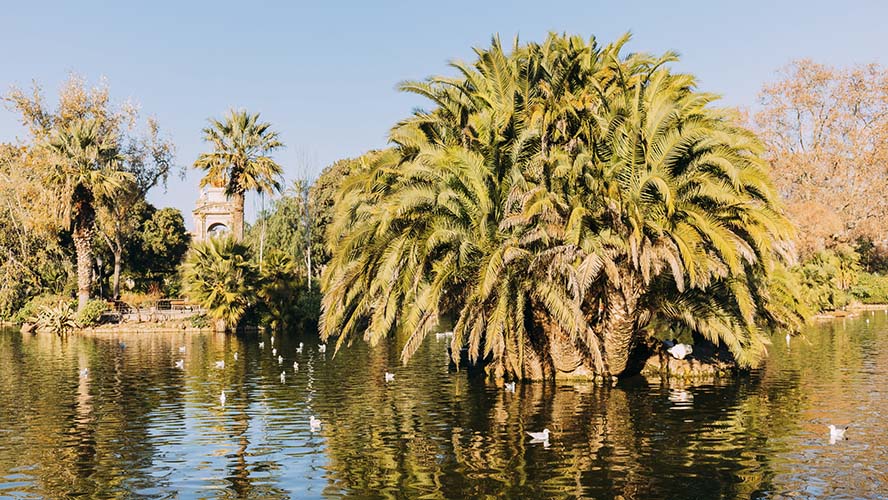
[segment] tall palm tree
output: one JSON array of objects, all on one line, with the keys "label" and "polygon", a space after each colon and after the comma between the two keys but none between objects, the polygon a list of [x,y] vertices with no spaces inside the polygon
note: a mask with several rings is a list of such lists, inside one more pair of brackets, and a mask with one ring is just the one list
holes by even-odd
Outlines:
[{"label": "tall palm tree", "polygon": [[115,190],[132,179],[131,175],[119,170],[121,159],[116,135],[103,128],[101,123],[94,119],[79,119],[59,128],[50,136],[46,146],[55,164],[51,174],[51,182],[59,187],[72,223],[72,235],[77,257],[78,295],[78,311],[83,310],[89,300],[92,282],[93,256],[92,244],[95,233],[96,199],[102,197],[112,197]]},{"label": "tall palm tree", "polygon": [[442,315],[456,316],[452,351],[467,347],[471,358],[486,361],[490,374],[527,378],[615,376],[625,373],[635,348],[649,338],[651,321],[676,329],[686,328],[729,347],[741,363],[749,367],[765,354],[766,338],[759,329],[766,321],[793,320],[792,296],[770,291],[780,274],[783,244],[793,232],[782,214],[756,139],[723,111],[708,106],[715,97],[693,91],[694,78],[672,73],[664,66],[676,56],[620,55],[628,36],[604,48],[579,38],[552,35],[542,44],[515,45],[507,55],[496,38],[473,65],[456,63],[460,78],[434,77],[425,82],[408,82],[401,87],[429,98],[437,106],[401,122],[390,134],[396,148],[344,181],[328,236],[333,257],[324,275],[323,337],[339,336],[337,347],[349,342],[358,331],[373,343],[393,333],[403,342],[402,358],[405,362]]},{"label": "tall palm tree", "polygon": [[204,140],[212,145],[214,151],[201,154],[195,162],[194,166],[207,172],[200,183],[201,187],[210,185],[225,188],[225,192],[235,202],[236,216],[232,230],[238,240],[243,239],[244,229],[244,199],[246,191],[255,191],[260,194],[278,192],[282,189],[280,181],[282,173],[282,167],[272,159],[271,154],[284,146],[277,132],[271,129],[270,123],[260,121],[260,115],[248,113],[244,110],[230,110],[223,120],[210,119],[210,126],[203,129]]}]

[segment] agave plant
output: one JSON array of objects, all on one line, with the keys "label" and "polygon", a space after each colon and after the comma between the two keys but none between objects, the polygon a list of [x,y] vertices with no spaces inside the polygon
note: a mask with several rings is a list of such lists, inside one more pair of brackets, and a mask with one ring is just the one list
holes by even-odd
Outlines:
[{"label": "agave plant", "polygon": [[249,260],[248,247],[237,242],[233,235],[224,235],[194,244],[187,254],[183,268],[183,283],[185,292],[189,299],[206,309],[208,317],[215,321],[215,328],[219,331],[235,329],[247,310],[254,301],[255,277],[254,264]]},{"label": "agave plant", "polygon": [[466,345],[473,360],[484,360],[491,374],[523,378],[614,376],[626,373],[634,350],[651,335],[651,323],[690,330],[728,347],[742,365],[751,366],[766,354],[765,324],[798,321],[798,302],[780,279],[792,228],[782,213],[758,141],[727,112],[711,106],[714,96],[695,91],[695,78],[667,69],[676,56],[620,55],[627,36],[605,47],[574,37],[550,35],[544,44],[515,45],[507,55],[496,38],[473,65],[454,63],[461,77],[404,83],[402,89],[428,97],[435,106],[396,125],[390,137],[395,146],[343,182],[328,236],[332,258],[323,278],[322,337],[338,336],[337,349],[359,334],[372,343],[393,334],[399,338],[405,363],[445,314],[456,318],[453,352]]},{"label": "agave plant", "polygon": [[76,320],[77,313],[73,307],[68,302],[60,302],[54,306],[43,306],[36,317],[32,320],[36,326],[37,331],[41,331],[64,335],[80,327]]}]

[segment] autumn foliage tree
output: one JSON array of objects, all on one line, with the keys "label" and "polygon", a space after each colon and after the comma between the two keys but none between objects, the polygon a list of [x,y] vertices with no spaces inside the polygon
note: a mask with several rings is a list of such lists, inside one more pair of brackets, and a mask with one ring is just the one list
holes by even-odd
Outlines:
[{"label": "autumn foliage tree", "polygon": [[788,213],[798,226],[800,250],[803,256],[860,238],[885,244],[884,228],[888,214],[888,125],[888,69],[872,64],[838,69],[805,59],[791,63],[780,72],[780,80],[764,87],[760,97],[761,110],[754,116],[760,136],[766,143],[775,181],[786,202]]}]

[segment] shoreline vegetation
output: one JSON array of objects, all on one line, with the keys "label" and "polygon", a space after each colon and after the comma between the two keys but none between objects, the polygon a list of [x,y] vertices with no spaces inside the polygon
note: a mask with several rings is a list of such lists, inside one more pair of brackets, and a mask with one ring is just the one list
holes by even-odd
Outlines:
[{"label": "shoreline vegetation", "polygon": [[[428,105],[392,126],[387,148],[330,164],[317,179],[286,180],[273,154],[285,146],[279,133],[257,113],[234,109],[202,130],[208,148],[192,165],[203,172],[201,187],[223,188],[235,207],[233,226],[222,235],[190,237],[179,209],[151,207],[145,195],[183,172],[174,168],[175,148],[154,120],[141,121],[133,106],[112,104],[107,86],[92,88],[76,76],[63,86],[56,108],[48,106],[39,88],[10,91],[4,99],[29,131],[26,140],[0,144],[0,267],[0,321],[58,334],[138,331],[235,332],[263,326],[316,332],[337,351],[356,340],[395,343],[405,364],[425,338],[452,324],[452,362],[476,367],[498,383],[511,380],[590,380],[605,384],[640,373],[681,378],[718,377],[763,363],[774,332],[796,334],[805,323],[888,308],[888,243],[878,222],[888,216],[879,201],[888,184],[880,169],[888,160],[887,71],[875,65],[836,70],[807,60],[793,62],[761,94],[762,110],[754,116],[718,106],[718,96],[698,90],[694,75],[672,71],[676,54],[626,53],[628,34],[611,43],[552,33],[542,43],[517,43],[506,49],[497,37],[471,61],[451,63],[452,75],[402,83],[399,90],[423,97]],[[141,308],[170,297],[187,297],[202,313],[169,320],[108,324],[108,305]],[[253,225],[243,220],[244,199],[254,192],[264,203]],[[675,343],[694,348],[684,360],[665,351]],[[849,186],[829,181],[841,174]]]}]

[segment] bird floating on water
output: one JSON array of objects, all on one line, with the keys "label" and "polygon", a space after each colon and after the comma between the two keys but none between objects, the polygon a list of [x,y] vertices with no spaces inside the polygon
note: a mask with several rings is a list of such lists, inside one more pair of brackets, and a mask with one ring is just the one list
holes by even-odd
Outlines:
[{"label": "bird floating on water", "polygon": [[513,380],[513,382],[509,382],[504,384],[504,388],[506,392],[509,392],[514,393],[516,389],[516,384]]},{"label": "bird floating on water", "polygon": [[79,376],[82,378],[88,377],[89,373],[89,369],[88,368],[84,368],[79,371]]},{"label": "bird floating on water", "polygon": [[326,344],[319,344],[319,352],[321,353],[325,353],[326,351]]},{"label": "bird floating on water", "polygon": [[185,353],[186,351],[186,346],[180,346],[178,349],[180,353]]},{"label": "bird floating on water", "polygon": [[264,349],[265,344],[263,340],[262,342],[259,342],[259,347],[260,349]]},{"label": "bird floating on water", "polygon": [[276,356],[277,354],[277,349],[275,348],[273,348],[272,351],[273,356]]},{"label": "bird floating on water", "polygon": [[224,406],[226,402],[226,395],[224,390],[222,390],[219,398],[221,405]]},{"label": "bird floating on water", "polygon": [[293,367],[294,371],[298,371],[299,367],[298,362],[295,362],[294,360]]},{"label": "bird floating on water", "polygon": [[788,348],[790,346],[791,340],[791,334],[787,333],[785,337],[786,343]]},{"label": "bird floating on water", "polygon": [[237,361],[238,359],[238,352],[235,352],[233,358],[234,356],[234,360]]},{"label": "bird floating on water", "polygon": [[282,364],[283,360],[283,358],[280,354],[278,357],[278,363],[281,364]]},{"label": "bird floating on water", "polygon": [[181,359],[175,362],[175,368],[182,369],[184,368],[184,360]]},{"label": "bird floating on water", "polygon": [[835,425],[831,424],[828,427],[830,431],[830,443],[833,444],[837,440],[845,439],[845,433],[849,426],[845,426],[844,428],[837,428]]},{"label": "bird floating on water", "polygon": [[548,442],[550,434],[550,429],[544,428],[542,432],[526,432],[532,439],[533,441],[537,441]]},{"label": "bird floating on water", "polygon": [[271,345],[274,346],[274,342],[275,340],[274,336],[272,336],[270,337]]},{"label": "bird floating on water", "polygon": [[679,343],[667,349],[667,352],[675,358],[681,360],[683,360],[685,357],[693,352],[693,348],[691,345]]},{"label": "bird floating on water", "polygon": [[299,347],[297,347],[295,351],[296,351],[297,354],[302,354],[303,350],[303,345],[300,341]]},{"label": "bird floating on water", "polygon": [[127,346],[125,342],[119,342],[119,347],[123,349],[125,349]]},{"label": "bird floating on water", "polygon": [[316,432],[321,430],[321,421],[314,416],[310,416],[310,428],[311,432]]},{"label": "bird floating on water", "polygon": [[394,374],[389,372],[385,372],[384,377],[385,382],[390,382],[394,381],[395,377],[395,375]]},{"label": "bird floating on water", "polygon": [[216,361],[215,363],[215,367],[218,369],[224,369],[225,365],[225,361],[223,360],[219,361]]},{"label": "bird floating on water", "polygon": [[286,379],[286,375],[284,371],[282,371],[280,375],[280,379],[281,383],[285,383]]}]

